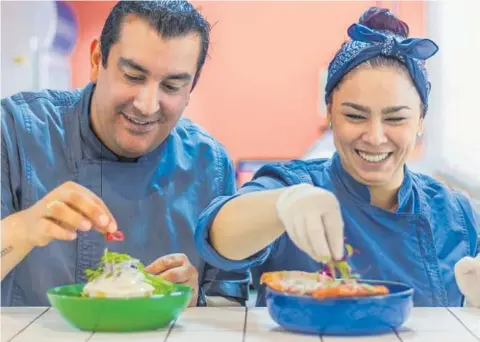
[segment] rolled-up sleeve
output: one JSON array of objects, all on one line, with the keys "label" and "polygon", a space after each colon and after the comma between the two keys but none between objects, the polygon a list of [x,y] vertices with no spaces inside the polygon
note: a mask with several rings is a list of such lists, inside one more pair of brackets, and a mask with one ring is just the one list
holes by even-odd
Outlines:
[{"label": "rolled-up sleeve", "polygon": [[253,267],[263,264],[268,258],[272,248],[272,244],[248,258],[243,260],[230,260],[220,255],[212,246],[209,237],[211,227],[214,220],[221,209],[226,203],[236,198],[245,194],[259,191],[282,188],[294,183],[299,183],[299,181],[292,181],[287,169],[281,164],[270,164],[260,169],[255,175],[252,181],[248,182],[237,192],[233,195],[220,196],[213,200],[207,208],[202,213],[198,221],[195,234],[195,240],[196,246],[201,256],[210,264],[223,270],[234,271],[246,271]]},{"label": "rolled-up sleeve", "polygon": [[12,112],[15,108],[10,103],[9,99],[2,99],[1,106],[1,192],[1,217],[2,219],[18,211],[18,194],[20,187],[21,174],[19,165],[20,163],[16,138],[15,123],[14,116]]}]

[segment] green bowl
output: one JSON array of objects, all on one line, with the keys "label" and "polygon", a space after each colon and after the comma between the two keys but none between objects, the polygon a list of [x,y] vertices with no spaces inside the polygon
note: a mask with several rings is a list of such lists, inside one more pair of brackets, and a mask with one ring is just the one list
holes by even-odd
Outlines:
[{"label": "green bowl", "polygon": [[193,289],[185,285],[175,284],[175,290],[165,295],[156,295],[151,297],[131,298],[90,298],[81,296],[84,284],[75,284],[48,289],[47,295],[51,305],[56,309],[65,320],[80,330],[102,332],[127,332],[155,330],[166,327],[180,315],[188,306],[193,294]]}]

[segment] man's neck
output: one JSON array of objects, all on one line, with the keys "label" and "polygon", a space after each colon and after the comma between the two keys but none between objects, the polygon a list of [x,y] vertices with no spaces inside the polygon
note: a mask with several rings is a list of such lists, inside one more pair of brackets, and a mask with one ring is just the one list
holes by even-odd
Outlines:
[{"label": "man's neck", "polygon": [[99,133],[100,129],[99,124],[97,121],[98,116],[97,118],[96,97],[96,93],[97,92],[93,91],[92,98],[90,102],[89,113],[89,123],[91,128],[93,132],[102,143],[103,143],[102,138]]}]

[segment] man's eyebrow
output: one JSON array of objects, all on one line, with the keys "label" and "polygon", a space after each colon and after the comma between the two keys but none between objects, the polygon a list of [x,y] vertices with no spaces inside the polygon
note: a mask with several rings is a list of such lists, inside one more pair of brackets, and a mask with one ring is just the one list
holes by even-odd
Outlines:
[{"label": "man's eyebrow", "polygon": [[144,67],[140,65],[131,59],[122,57],[120,57],[119,60],[119,66],[123,68],[124,67],[132,68],[145,74],[149,74],[150,72]]},{"label": "man's eyebrow", "polygon": [[192,75],[191,75],[188,73],[180,73],[178,74],[171,74],[166,76],[165,79],[168,80],[177,80],[181,81],[185,80],[186,81],[192,79]]},{"label": "man's eyebrow", "polygon": [[[125,67],[129,68],[134,69],[143,73],[149,75],[150,73],[146,68],[140,65],[131,59],[122,57],[119,58],[119,63],[120,67]],[[168,80],[177,80],[184,81],[182,80],[188,81],[192,79],[192,75],[188,73],[180,73],[176,74],[171,74],[166,76],[165,79]]]}]

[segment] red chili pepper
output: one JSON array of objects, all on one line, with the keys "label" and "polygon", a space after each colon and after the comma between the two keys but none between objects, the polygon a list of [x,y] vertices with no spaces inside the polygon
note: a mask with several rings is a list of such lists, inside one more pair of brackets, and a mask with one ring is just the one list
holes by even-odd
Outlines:
[{"label": "red chili pepper", "polygon": [[117,231],[113,233],[107,232],[106,235],[106,240],[109,241],[124,241],[124,235],[121,231]]}]

